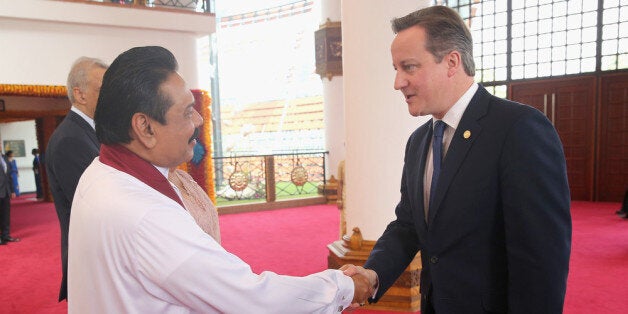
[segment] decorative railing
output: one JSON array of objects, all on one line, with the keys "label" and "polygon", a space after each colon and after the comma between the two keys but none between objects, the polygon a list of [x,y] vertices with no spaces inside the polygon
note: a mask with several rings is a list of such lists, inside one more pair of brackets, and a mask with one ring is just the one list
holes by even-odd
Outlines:
[{"label": "decorative railing", "polygon": [[88,1],[106,3],[114,3],[122,5],[133,6],[140,6],[161,8],[180,9],[189,10],[197,12],[214,13],[214,0],[86,0]]},{"label": "decorative railing", "polygon": [[272,202],[290,199],[315,197],[319,196],[319,187],[325,187],[325,152],[308,152],[304,153],[224,157],[214,157],[215,182],[216,190],[216,201],[218,206],[234,205],[261,202]]}]

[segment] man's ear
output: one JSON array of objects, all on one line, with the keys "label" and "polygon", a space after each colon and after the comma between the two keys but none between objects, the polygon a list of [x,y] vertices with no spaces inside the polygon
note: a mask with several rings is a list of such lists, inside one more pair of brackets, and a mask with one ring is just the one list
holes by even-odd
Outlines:
[{"label": "man's ear", "polygon": [[453,50],[444,57],[444,61],[447,62],[449,76],[453,76],[457,71],[463,70],[463,66],[461,58],[461,54],[456,50]]},{"label": "man's ear", "polygon": [[131,137],[135,139],[144,146],[149,149],[153,148],[157,142],[152,124],[157,123],[145,114],[139,112],[134,114],[131,120]]},{"label": "man's ear", "polygon": [[74,87],[72,90],[73,95],[76,102],[80,104],[85,104],[86,101],[85,100],[84,94],[82,92],[79,87]]}]

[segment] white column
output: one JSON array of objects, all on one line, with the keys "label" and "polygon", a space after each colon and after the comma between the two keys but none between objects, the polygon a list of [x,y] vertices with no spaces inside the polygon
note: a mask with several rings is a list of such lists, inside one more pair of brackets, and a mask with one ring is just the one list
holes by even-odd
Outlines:
[{"label": "white column", "polygon": [[391,1],[371,0],[342,0],[342,18],[343,55],[345,126],[346,157],[345,162],[345,206],[347,231],[359,226],[364,240],[376,240],[383,232],[388,223],[394,219],[394,210],[400,196],[399,192],[405,146],[410,133],[428,118],[412,118],[408,112],[407,105],[401,93],[393,89],[394,73],[390,51],[390,45],[394,37],[390,22],[394,18],[403,16],[415,10],[429,5],[429,0],[395,0],[393,5]]},{"label": "white column", "polygon": [[[323,91],[324,113],[325,137],[326,149],[329,153],[326,166],[327,180],[332,175],[338,179],[338,168],[339,162],[345,159],[345,135],[343,95],[343,76],[335,76],[330,79],[326,77],[322,77]],[[320,4],[321,6],[321,17],[320,24],[324,24],[328,19],[332,22],[339,22],[341,17],[341,0],[322,0]]]}]

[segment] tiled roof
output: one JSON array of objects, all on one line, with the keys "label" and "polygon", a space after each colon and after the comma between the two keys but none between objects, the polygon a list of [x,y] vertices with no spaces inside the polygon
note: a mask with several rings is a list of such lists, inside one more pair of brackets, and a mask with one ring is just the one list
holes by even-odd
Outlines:
[{"label": "tiled roof", "polygon": [[318,130],[324,128],[323,119],[323,100],[320,96],[287,100],[281,100],[264,102],[249,104],[239,111],[235,111],[235,106],[221,106],[221,119],[222,120],[221,131],[224,135],[248,133],[271,132],[302,130]]}]

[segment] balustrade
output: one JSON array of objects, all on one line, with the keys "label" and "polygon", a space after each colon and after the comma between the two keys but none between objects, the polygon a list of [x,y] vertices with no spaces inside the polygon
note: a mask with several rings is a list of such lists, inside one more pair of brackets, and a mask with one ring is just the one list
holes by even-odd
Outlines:
[{"label": "balustrade", "polygon": [[[134,6],[139,6],[155,8],[177,9],[208,13],[214,13],[214,0],[82,0],[85,2],[90,2],[111,3],[133,7]],[[71,0],[74,2],[79,2],[81,1]]]},{"label": "balustrade", "polygon": [[218,206],[255,203],[268,203],[291,199],[319,197],[319,186],[325,186],[326,182],[325,175],[325,152],[310,152],[306,153],[220,157],[214,157],[215,183]]}]

